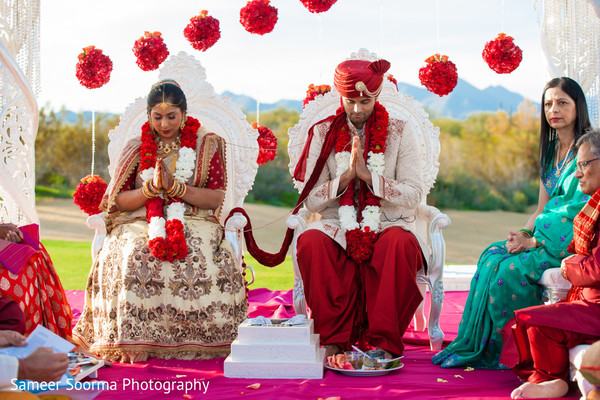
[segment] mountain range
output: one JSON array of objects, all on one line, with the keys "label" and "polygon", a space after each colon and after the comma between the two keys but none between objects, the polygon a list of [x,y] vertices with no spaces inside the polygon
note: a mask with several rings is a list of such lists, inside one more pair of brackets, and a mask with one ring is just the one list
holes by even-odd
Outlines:
[{"label": "mountain range", "polygon": [[[512,92],[501,86],[490,86],[482,90],[459,78],[456,88],[448,95],[440,97],[428,91],[424,88],[398,82],[398,88],[400,92],[411,96],[422,103],[427,111],[435,117],[445,117],[463,120],[470,114],[480,112],[495,112],[501,109],[510,114],[517,111],[518,107],[525,99],[522,95]],[[247,113],[253,113],[256,109],[256,100],[249,96],[226,91],[221,94],[229,98]],[[285,99],[272,103],[260,103],[260,111],[268,111],[281,107],[302,112],[302,99],[298,100]],[[65,123],[77,123],[77,114],[66,110]],[[91,120],[91,112],[84,112],[84,122],[88,124]],[[532,104],[539,106],[539,103],[530,100]]]},{"label": "mountain range", "polygon": [[[490,86],[482,90],[459,78],[456,88],[448,95],[441,97],[430,92],[423,88],[399,82],[398,87],[400,92],[411,96],[422,103],[429,112],[437,117],[445,117],[463,120],[470,114],[480,112],[495,112],[501,109],[509,113],[516,112],[519,106],[525,99],[522,95],[512,92],[501,86]],[[236,94],[226,91],[222,95],[230,98],[246,112],[256,112],[256,100],[250,96]],[[281,107],[302,112],[302,100],[281,100],[274,103],[260,103],[260,111],[267,111]],[[540,105],[530,100],[533,105]]]}]

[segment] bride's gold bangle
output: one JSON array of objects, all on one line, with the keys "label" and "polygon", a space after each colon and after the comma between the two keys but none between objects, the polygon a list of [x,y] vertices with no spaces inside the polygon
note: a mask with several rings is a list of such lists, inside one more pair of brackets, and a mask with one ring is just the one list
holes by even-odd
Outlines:
[{"label": "bride's gold bangle", "polygon": [[172,198],[180,198],[184,196],[187,190],[187,185],[176,180],[175,180],[172,187],[171,188],[167,193],[168,196]]},{"label": "bride's gold bangle", "polygon": [[160,195],[160,193],[154,186],[151,180],[147,180],[142,187],[142,194],[147,198],[152,198],[156,197]]}]

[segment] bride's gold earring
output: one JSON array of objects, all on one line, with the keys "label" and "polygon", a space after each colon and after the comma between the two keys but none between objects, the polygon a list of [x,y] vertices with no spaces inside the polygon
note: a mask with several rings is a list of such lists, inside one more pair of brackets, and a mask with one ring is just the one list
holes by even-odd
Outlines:
[{"label": "bride's gold earring", "polygon": [[183,114],[182,119],[180,126],[180,129],[183,129],[185,127],[186,121],[186,116],[187,115]]}]

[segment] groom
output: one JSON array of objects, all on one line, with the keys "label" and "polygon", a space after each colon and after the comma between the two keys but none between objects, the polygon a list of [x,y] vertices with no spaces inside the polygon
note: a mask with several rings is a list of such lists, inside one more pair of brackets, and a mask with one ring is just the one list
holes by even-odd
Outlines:
[{"label": "groom", "polygon": [[307,301],[318,333],[328,355],[347,350],[356,343],[364,349],[377,348],[385,350],[387,357],[402,355],[404,348],[402,337],[422,299],[416,281],[416,273],[424,264],[421,245],[409,224],[415,220],[416,209],[422,198],[421,165],[420,149],[414,132],[405,122],[389,116],[385,108],[377,102],[390,63],[384,60],[371,61],[349,60],[339,64],[335,72],[334,84],[341,97],[341,106],[336,114],[313,126],[294,175],[295,179],[302,181],[313,173],[316,166],[321,165],[318,180],[305,202],[306,209],[320,215],[320,220],[312,223],[298,239],[297,256]]}]

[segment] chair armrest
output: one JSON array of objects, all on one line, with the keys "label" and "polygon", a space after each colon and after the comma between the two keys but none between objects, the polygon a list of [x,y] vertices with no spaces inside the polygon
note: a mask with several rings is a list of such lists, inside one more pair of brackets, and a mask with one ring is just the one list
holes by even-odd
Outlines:
[{"label": "chair armrest", "polygon": [[552,304],[561,300],[565,297],[572,285],[562,275],[560,268],[550,268],[546,269],[537,283],[543,287],[542,296],[542,301],[547,304]]},{"label": "chair armrest", "polygon": [[105,219],[106,215],[106,212],[101,212],[101,213],[92,215],[87,218],[86,224],[90,229],[94,229],[95,231],[94,237],[91,248],[92,261],[95,262],[98,254],[103,246],[104,239],[106,238],[107,232]]},{"label": "chair armrest", "polygon": [[443,213],[436,207],[424,204],[420,204],[417,208],[417,216],[426,220],[428,224],[433,225],[438,229],[444,229],[448,227],[451,223],[450,219],[447,215]]},{"label": "chair armrest", "polygon": [[417,207],[417,218],[421,218],[428,223],[428,233],[431,250],[431,258],[429,261],[429,269],[428,274],[441,278],[443,265],[445,258],[445,243],[442,231],[452,224],[450,218],[435,207],[426,204],[422,204]]},{"label": "chair armrest", "polygon": [[305,208],[301,208],[297,214],[291,215],[287,218],[286,223],[289,228],[295,230],[295,237],[301,233],[306,230],[307,226],[307,221],[309,213]]},{"label": "chair armrest", "polygon": [[[428,263],[428,270],[426,275],[422,270],[417,273],[417,283],[429,285],[431,295],[431,303],[429,315],[428,328],[430,340],[430,348],[434,351],[439,351],[443,343],[444,334],[439,325],[440,316],[443,303],[444,292],[443,283],[443,270],[445,258],[445,242],[441,231],[450,225],[451,221],[447,215],[442,213],[435,207],[424,204],[417,206],[417,220],[427,224],[431,253]],[[419,330],[424,330],[426,320],[421,306],[416,312],[415,317],[415,326],[419,325]]]},{"label": "chair armrest", "polygon": [[[246,226],[248,222],[245,216],[238,212],[234,213],[225,223],[225,238],[233,248],[234,255],[236,262],[236,264],[240,270],[242,269],[243,243],[243,230]],[[252,277],[248,285],[254,284],[255,275],[254,271],[250,266],[246,266],[251,270]]]}]

